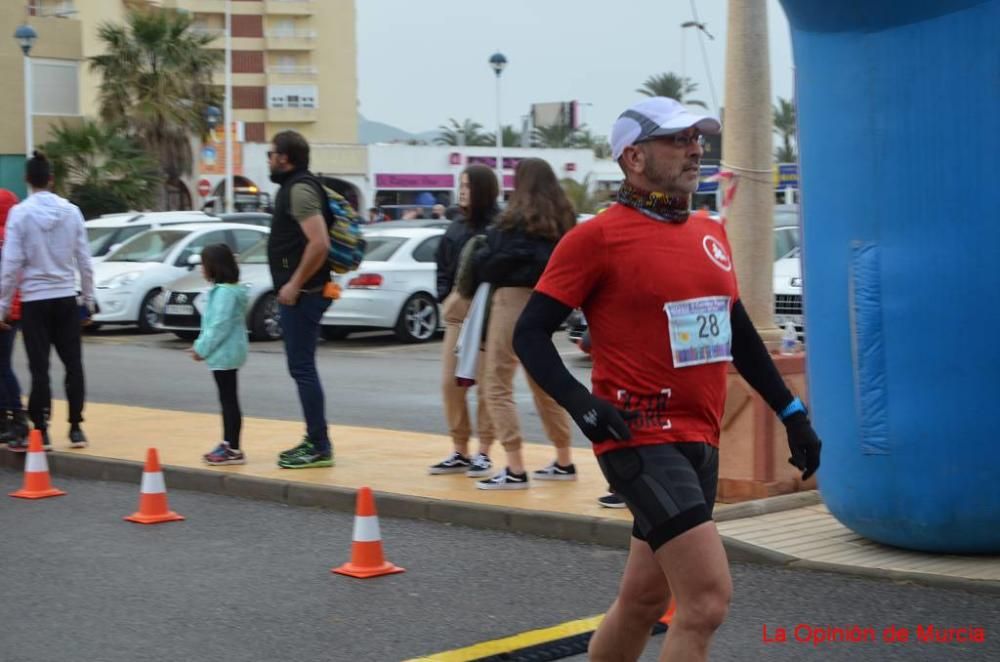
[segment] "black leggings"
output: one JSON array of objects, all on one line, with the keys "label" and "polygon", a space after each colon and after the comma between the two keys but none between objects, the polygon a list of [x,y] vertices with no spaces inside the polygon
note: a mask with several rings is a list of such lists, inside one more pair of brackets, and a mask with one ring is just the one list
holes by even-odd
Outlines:
[{"label": "black leggings", "polygon": [[238,370],[216,370],[212,371],[215,380],[218,387],[220,401],[222,409],[224,440],[228,442],[232,449],[239,449],[242,423],[242,416],[238,399],[237,376]]}]

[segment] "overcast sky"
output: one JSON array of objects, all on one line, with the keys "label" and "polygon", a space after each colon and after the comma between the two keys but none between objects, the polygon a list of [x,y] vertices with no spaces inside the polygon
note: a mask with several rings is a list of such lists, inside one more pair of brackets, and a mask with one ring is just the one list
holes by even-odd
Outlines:
[{"label": "overcast sky", "polygon": [[[640,97],[635,91],[649,75],[670,71],[690,77],[700,86],[692,98],[702,99],[715,111],[705,65],[694,29],[681,30],[680,24],[693,18],[689,0],[356,0],[360,112],[368,119],[388,123],[411,132],[431,131],[451,117],[461,120],[471,118],[492,130],[495,125],[495,79],[487,59],[498,49],[509,59],[501,80],[502,122],[519,128],[532,103],[575,100],[593,105],[582,107],[583,119],[596,135],[607,135],[617,114]],[[768,0],[772,96],[792,97],[792,55],[787,22],[778,0]],[[709,65],[719,105],[723,105],[727,0],[695,0],[698,16],[716,39],[705,40]]]}]

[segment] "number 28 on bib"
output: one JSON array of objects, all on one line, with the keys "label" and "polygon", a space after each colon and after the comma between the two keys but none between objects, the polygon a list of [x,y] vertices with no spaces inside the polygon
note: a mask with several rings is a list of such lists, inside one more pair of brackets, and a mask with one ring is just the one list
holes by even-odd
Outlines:
[{"label": "number 28 on bib", "polygon": [[725,296],[711,296],[665,303],[664,310],[667,315],[674,368],[679,368],[732,360],[731,350],[732,336],[730,318],[730,298]]}]

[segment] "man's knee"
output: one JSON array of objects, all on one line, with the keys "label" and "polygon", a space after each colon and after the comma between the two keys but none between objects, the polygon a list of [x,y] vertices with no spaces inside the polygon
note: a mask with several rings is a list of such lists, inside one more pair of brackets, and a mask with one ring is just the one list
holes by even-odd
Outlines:
[{"label": "man's knee", "polygon": [[679,626],[710,634],[719,628],[727,617],[732,594],[732,588],[730,582],[721,582],[678,604],[676,618]]},{"label": "man's knee", "polygon": [[619,597],[619,605],[629,622],[638,623],[652,627],[665,613],[669,605],[670,596],[669,591],[665,591],[655,587],[636,587],[623,589]]}]

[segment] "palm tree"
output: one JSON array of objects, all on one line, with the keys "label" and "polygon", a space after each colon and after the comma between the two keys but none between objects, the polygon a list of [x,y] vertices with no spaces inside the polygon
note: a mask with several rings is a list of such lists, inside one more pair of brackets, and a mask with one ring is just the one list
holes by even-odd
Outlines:
[{"label": "palm tree", "polygon": [[[512,125],[504,125],[502,128],[502,144],[506,147],[517,147],[521,146],[521,132],[517,131]],[[494,145],[495,143],[495,137],[494,139]]]},{"label": "palm tree", "polygon": [[434,141],[440,145],[454,145],[487,146],[495,143],[495,138],[488,134],[482,132],[483,126],[477,122],[467,118],[461,123],[451,117],[448,124],[439,126],[440,135]]},{"label": "palm tree", "polygon": [[[218,103],[219,95],[212,85],[212,78],[223,58],[222,52],[207,49],[214,36],[190,31],[193,19],[191,14],[159,9],[129,11],[125,25],[102,23],[97,30],[104,49],[104,54],[90,58],[91,70],[99,72],[102,78],[99,89],[100,117],[107,123],[120,126],[157,159],[165,185],[192,171],[192,137],[206,134],[205,108]],[[159,194],[158,208],[166,206],[166,187]]]},{"label": "palm tree", "polygon": [[569,178],[560,180],[560,184],[577,213],[594,213],[597,205],[597,200],[589,192],[589,176],[581,183]]},{"label": "palm tree", "polygon": [[798,159],[793,143],[796,133],[796,127],[795,108],[792,102],[783,98],[778,98],[778,104],[773,107],[773,117],[774,131],[778,133],[782,140],[782,145],[775,150],[775,160],[780,163],[793,163]]},{"label": "palm tree", "polygon": [[578,146],[578,133],[579,129],[575,129],[566,123],[560,122],[555,124],[534,128],[532,135],[532,146],[547,148],[568,148]]},{"label": "palm tree", "polygon": [[106,213],[148,208],[156,198],[158,184],[161,180],[157,162],[133,139],[113,125],[101,125],[89,119],[79,126],[61,125],[53,128],[53,138],[42,147],[52,162],[56,191],[79,206],[87,219]]},{"label": "palm tree", "polygon": [[610,146],[605,136],[594,136],[589,129],[584,126],[577,130],[574,146],[584,148],[592,149],[596,158],[610,158]]},{"label": "palm tree", "polygon": [[687,95],[696,91],[698,87],[697,83],[693,82],[690,78],[678,76],[670,72],[654,75],[646,79],[642,87],[635,91],[650,97],[658,96],[669,97],[686,104],[707,108],[706,104],[699,100],[685,99]]}]

